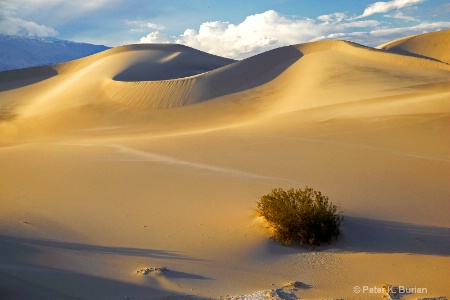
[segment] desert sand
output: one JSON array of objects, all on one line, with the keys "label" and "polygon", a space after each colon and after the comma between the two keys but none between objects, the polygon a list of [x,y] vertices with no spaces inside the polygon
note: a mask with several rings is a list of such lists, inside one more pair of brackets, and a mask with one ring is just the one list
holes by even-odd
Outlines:
[{"label": "desert sand", "polygon": [[[387,295],[377,290],[385,284],[407,287],[412,292],[402,295],[402,299],[450,296],[450,184],[449,130],[450,69],[448,54],[449,30],[397,40],[374,49],[345,41],[322,41],[279,48],[238,62],[179,45],[128,45],[67,63],[0,73],[0,299],[138,299],[199,297],[245,299],[237,296],[253,294],[253,298],[276,296],[283,298],[321,299],[326,298],[379,299]],[[274,188],[302,188],[308,186],[318,189],[345,212],[341,236],[333,244],[313,249],[279,246],[273,239],[265,221],[255,214],[256,200]],[[296,288],[277,289],[292,281],[300,283]]]}]

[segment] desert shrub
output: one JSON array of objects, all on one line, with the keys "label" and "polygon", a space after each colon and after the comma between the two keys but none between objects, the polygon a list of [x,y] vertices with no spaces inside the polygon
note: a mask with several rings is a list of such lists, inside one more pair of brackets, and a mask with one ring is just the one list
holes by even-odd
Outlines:
[{"label": "desert shrub", "polygon": [[340,225],[343,220],[341,213],[337,211],[337,207],[331,203],[327,197],[307,186],[305,189],[294,189],[284,190],[280,188],[274,189],[268,194],[261,197],[257,204],[257,212],[267,220],[273,229],[275,239],[284,245],[288,245],[297,244],[307,246],[318,246],[322,243],[330,243],[333,237],[337,237],[340,233]]}]

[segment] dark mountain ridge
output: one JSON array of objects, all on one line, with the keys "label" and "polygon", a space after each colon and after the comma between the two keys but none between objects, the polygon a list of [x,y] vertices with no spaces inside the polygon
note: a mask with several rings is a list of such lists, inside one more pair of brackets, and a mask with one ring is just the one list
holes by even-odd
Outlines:
[{"label": "dark mountain ridge", "polygon": [[101,45],[96,45],[85,43],[80,43],[52,38],[42,38],[15,36],[0,35],[0,71],[11,70],[58,63],[73,60],[109,49],[109,47]]}]

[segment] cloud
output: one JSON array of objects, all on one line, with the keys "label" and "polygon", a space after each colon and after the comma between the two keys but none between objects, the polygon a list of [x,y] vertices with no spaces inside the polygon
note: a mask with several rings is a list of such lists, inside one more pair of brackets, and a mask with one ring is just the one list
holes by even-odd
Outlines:
[{"label": "cloud", "polygon": [[[112,5],[119,0],[100,0],[78,1],[54,0],[4,0],[9,6],[13,6],[16,11],[20,9],[20,12],[26,15],[30,15],[34,14],[39,11],[47,11],[63,13],[65,15],[76,15],[78,16],[88,12],[95,11],[106,7]],[[54,17],[59,17],[55,15]]]},{"label": "cloud", "polygon": [[37,24],[34,22],[23,20],[19,18],[5,18],[0,21],[0,34],[8,35],[27,36],[48,37],[52,37],[58,35],[58,33],[55,29],[42,25]]},{"label": "cloud", "polygon": [[164,25],[147,22],[141,21],[125,21],[126,24],[129,25],[139,28],[141,30],[143,30],[145,28],[157,30],[163,30],[167,28]]},{"label": "cloud", "polygon": [[158,31],[154,31],[156,32],[152,32],[145,37],[144,37],[140,39],[140,43],[176,43],[176,38],[167,35]]},{"label": "cloud", "polygon": [[289,19],[280,15],[272,9],[263,13],[249,16],[241,23],[236,25],[228,22],[215,21],[202,23],[198,30],[192,29],[186,29],[183,34],[176,36],[169,36],[163,33],[157,32],[153,32],[140,40],[142,43],[147,42],[169,42],[182,44],[214,54],[229,57],[240,58],[252,55],[257,52],[261,52],[284,45],[289,44],[297,43],[302,40],[308,40],[314,37],[319,31],[315,26],[315,21],[307,19],[302,20]]},{"label": "cloud", "polygon": [[319,20],[323,22],[323,24],[333,24],[338,23],[342,21],[348,17],[345,15],[347,14],[338,12],[336,13],[326,15],[322,15],[316,18]]},{"label": "cloud", "polygon": [[373,27],[377,26],[381,24],[379,21],[373,20],[365,20],[363,21],[354,21],[341,24],[342,25],[338,27],[345,28],[352,28],[369,27]]},{"label": "cloud", "polygon": [[383,16],[386,17],[402,20],[409,21],[417,21],[419,20],[411,16],[404,15],[401,11],[398,11],[394,14],[387,14]]},{"label": "cloud", "polygon": [[317,18],[323,23],[318,23],[317,20],[305,18],[286,17],[281,15],[275,11],[270,10],[263,13],[247,16],[244,21],[238,24],[233,24],[229,22],[214,21],[201,24],[198,30],[189,28],[184,31],[184,33],[178,36],[170,36],[159,30],[151,33],[140,39],[140,43],[174,43],[183,44],[206,52],[230,58],[241,59],[282,46],[302,43],[307,42],[319,36],[327,35],[338,30],[348,30],[351,28],[358,28],[379,26],[380,22],[371,20],[344,22],[345,17],[345,13],[338,13],[320,16]]},{"label": "cloud", "polygon": [[0,12],[0,34],[8,35],[29,36],[46,37],[50,37],[58,35],[58,32],[54,28],[43,25],[38,24],[34,22],[25,20],[15,16],[15,7],[10,3],[4,2],[6,3],[1,3],[2,5]]},{"label": "cloud", "polygon": [[366,8],[363,13],[359,16],[355,17],[355,19],[363,18],[375,14],[380,13],[384,13],[395,9],[399,9],[417,4],[422,2],[426,0],[391,0],[393,1],[383,2],[376,2],[366,7]]},{"label": "cloud", "polygon": [[445,29],[450,27],[450,22],[424,22],[415,26],[404,27],[394,28],[378,29],[370,31],[349,32],[335,33],[330,34],[313,39],[312,41],[315,41],[329,39],[340,39],[349,40],[361,44],[374,47],[399,38],[423,33],[437,31]]},{"label": "cloud", "polygon": [[56,26],[67,23],[80,18],[84,18],[88,15],[98,11],[105,10],[122,0],[100,0],[78,1],[54,0],[0,0],[0,11],[4,12],[10,17],[15,17],[28,22],[33,22],[37,24],[43,24],[47,27]]},{"label": "cloud", "polygon": [[120,0],[100,0],[78,1],[54,0],[0,0],[0,34],[24,36],[49,37],[58,36],[58,31],[54,27],[44,23],[62,24],[91,12],[99,10]]}]

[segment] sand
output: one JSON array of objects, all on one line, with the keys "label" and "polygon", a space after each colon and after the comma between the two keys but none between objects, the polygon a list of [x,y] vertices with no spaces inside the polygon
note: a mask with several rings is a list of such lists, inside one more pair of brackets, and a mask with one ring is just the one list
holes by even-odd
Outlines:
[{"label": "sand", "polygon": [[[160,297],[243,298],[245,294],[257,298],[271,297],[313,299],[332,298],[381,299],[385,294],[376,290],[386,284],[416,289],[401,299],[450,296],[450,220],[449,151],[450,67],[442,57],[450,34],[448,30],[393,42],[393,47],[368,48],[345,41],[323,41],[279,48],[241,61],[234,61],[214,56],[181,45],[132,45],[111,49],[95,55],[59,65],[0,73],[0,299],[151,299]],[[330,245],[312,249],[281,246],[274,242],[264,220],[255,215],[256,201],[273,188],[306,187],[318,189],[343,210],[345,218],[340,238]],[[303,284],[297,288],[281,288],[293,280]],[[408,55],[397,50],[408,48]]]}]

